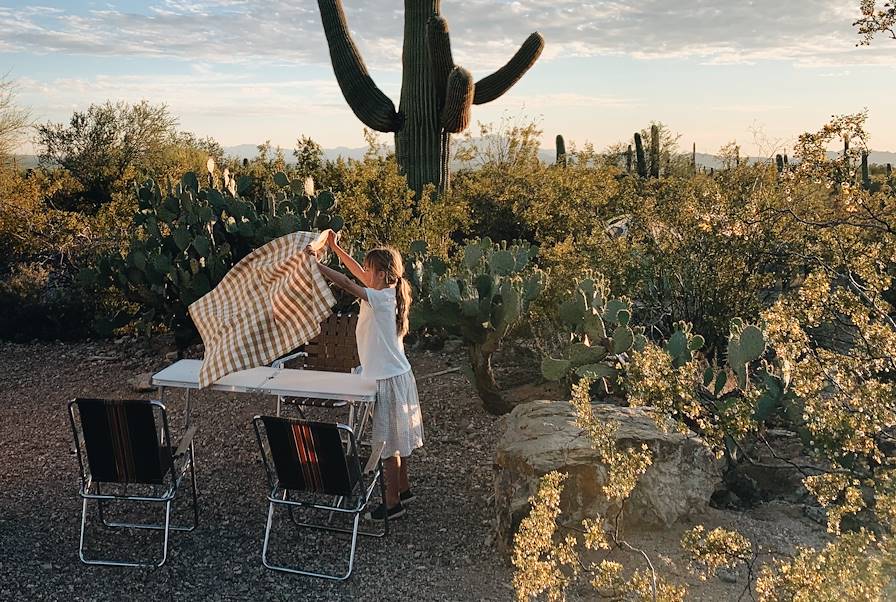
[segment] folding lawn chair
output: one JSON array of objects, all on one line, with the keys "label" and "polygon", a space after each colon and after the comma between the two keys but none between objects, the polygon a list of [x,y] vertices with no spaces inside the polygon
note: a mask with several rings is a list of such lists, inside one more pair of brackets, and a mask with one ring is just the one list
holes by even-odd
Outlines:
[{"label": "folding lawn chair", "polygon": [[[347,425],[265,416],[255,416],[253,422],[270,489],[268,494],[269,508],[262,552],[262,562],[266,568],[291,573],[340,581],[348,578],[352,572],[358,534],[376,537],[388,535],[389,528],[387,519],[381,533],[359,532],[359,518],[367,508],[374,489],[379,483],[380,495],[385,500],[385,486],[380,456],[383,446],[377,446],[372,455],[365,460],[363,469],[354,432]],[[352,534],[347,571],[343,574],[319,573],[296,567],[272,564],[267,558],[275,506],[285,506],[290,510],[302,508],[334,514],[351,515],[354,522],[351,529],[312,522],[300,522],[293,517],[293,521],[298,527]],[[335,496],[336,502],[327,500]]]},{"label": "folding lawn chair", "polygon": [[[193,437],[197,427],[189,428],[175,449],[172,445],[165,406],[160,401],[90,399],[78,398],[68,403],[69,413],[81,478],[80,495],[83,499],[79,551],[80,560],[87,564],[138,567],[162,566],[167,559],[169,531],[193,531],[198,523],[197,491],[194,464]],[[88,500],[97,500],[100,520],[106,527],[160,530],[164,532],[162,558],[158,563],[115,560],[89,559],[85,556],[85,536]],[[164,524],[129,523],[108,521],[104,514],[104,504],[113,501],[165,504]],[[189,470],[192,493],[193,521],[191,526],[173,526],[170,520],[172,502],[183,479]]]}]

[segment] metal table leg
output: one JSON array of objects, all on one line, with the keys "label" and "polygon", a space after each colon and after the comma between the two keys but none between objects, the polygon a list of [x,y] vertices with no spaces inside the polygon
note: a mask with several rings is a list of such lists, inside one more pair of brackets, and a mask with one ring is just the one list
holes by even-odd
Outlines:
[{"label": "metal table leg", "polygon": [[[157,389],[159,401],[164,404],[165,402],[165,395],[166,391],[164,386],[158,386]],[[165,444],[164,435],[164,426],[160,421],[159,428],[159,439],[161,444],[163,445]]]}]

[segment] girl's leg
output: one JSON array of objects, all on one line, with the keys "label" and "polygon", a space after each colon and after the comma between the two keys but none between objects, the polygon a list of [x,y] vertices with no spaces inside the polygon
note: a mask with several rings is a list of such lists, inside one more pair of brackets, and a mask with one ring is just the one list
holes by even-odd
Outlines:
[{"label": "girl's leg", "polygon": [[399,492],[407,492],[410,488],[408,478],[408,462],[409,458],[401,458],[399,472],[398,482],[398,486]]},{"label": "girl's leg", "polygon": [[401,460],[399,456],[393,456],[383,460],[386,483],[386,495],[385,503],[388,508],[394,508],[399,502],[399,484],[401,468]]}]

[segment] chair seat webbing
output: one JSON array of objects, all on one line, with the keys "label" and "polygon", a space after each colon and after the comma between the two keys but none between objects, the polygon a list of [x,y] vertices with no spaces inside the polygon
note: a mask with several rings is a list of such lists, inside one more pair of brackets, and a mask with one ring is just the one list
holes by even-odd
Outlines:
[{"label": "chair seat webbing", "polygon": [[94,480],[102,482],[127,483],[161,484],[167,471],[168,453],[159,444],[152,404],[143,401],[79,399],[77,403],[80,416],[90,472]]},{"label": "chair seat webbing", "polygon": [[339,431],[335,424],[292,420],[264,416],[263,420],[275,468],[281,487],[292,490],[333,495],[352,495],[358,476],[350,473]]}]

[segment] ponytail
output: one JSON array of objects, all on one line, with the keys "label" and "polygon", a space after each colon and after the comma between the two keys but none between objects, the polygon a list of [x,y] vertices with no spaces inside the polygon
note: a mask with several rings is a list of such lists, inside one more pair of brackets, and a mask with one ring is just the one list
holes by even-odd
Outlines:
[{"label": "ponytail", "polygon": [[368,252],[364,261],[371,263],[386,273],[386,284],[395,284],[396,298],[396,330],[399,337],[406,335],[409,329],[409,315],[412,296],[410,284],[404,277],[404,267],[400,253],[392,247],[379,247]]},{"label": "ponytail", "polygon": [[409,314],[412,294],[410,285],[405,278],[399,275],[396,285],[396,328],[399,338],[403,337],[409,331]]}]

